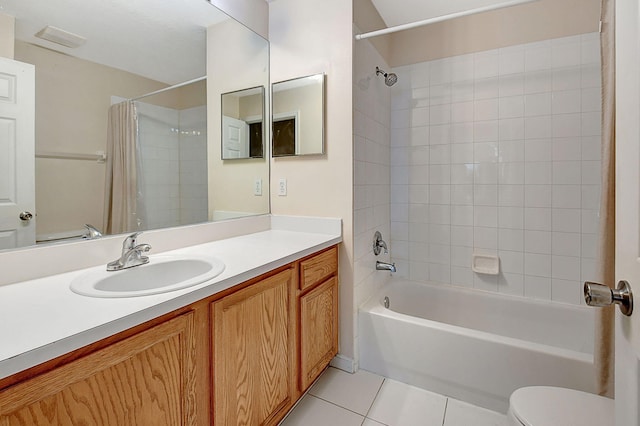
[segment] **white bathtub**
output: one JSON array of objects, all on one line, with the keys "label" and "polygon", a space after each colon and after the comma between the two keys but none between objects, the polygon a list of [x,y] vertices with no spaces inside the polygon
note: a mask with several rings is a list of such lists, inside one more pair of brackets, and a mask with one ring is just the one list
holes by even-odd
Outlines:
[{"label": "white bathtub", "polygon": [[[507,412],[509,395],[517,388],[533,385],[546,385],[566,387],[591,392],[595,389],[593,350],[594,310],[591,308],[531,300],[440,285],[433,285],[400,280],[393,280],[359,310],[359,338],[360,368],[429,390],[502,412]],[[389,310],[383,307],[385,295],[390,301]]]}]

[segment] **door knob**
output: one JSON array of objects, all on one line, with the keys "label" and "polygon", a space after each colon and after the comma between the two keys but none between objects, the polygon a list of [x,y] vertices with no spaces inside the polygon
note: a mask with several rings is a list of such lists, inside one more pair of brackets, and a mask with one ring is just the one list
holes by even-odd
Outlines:
[{"label": "door knob", "polygon": [[30,212],[26,211],[19,213],[19,218],[23,221],[27,222],[31,220],[33,218],[33,214]]},{"label": "door knob", "polygon": [[589,306],[600,307],[608,306],[612,304],[617,304],[624,315],[629,316],[633,313],[633,298],[631,288],[627,281],[623,280],[619,281],[616,289],[612,289],[609,287],[601,284],[590,282],[584,282],[584,295],[585,301]]}]

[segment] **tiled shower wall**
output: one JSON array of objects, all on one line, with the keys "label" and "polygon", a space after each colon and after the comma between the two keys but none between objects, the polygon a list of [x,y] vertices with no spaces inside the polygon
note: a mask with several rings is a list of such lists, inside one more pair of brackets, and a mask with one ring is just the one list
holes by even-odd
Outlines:
[{"label": "tiled shower wall", "polygon": [[138,130],[142,159],[143,186],[142,190],[146,213],[146,229],[154,229],[207,221],[208,204],[206,150],[206,107],[199,107],[183,110],[179,110],[138,102],[137,106],[139,119]]},{"label": "tiled shower wall", "polygon": [[[581,304],[582,281],[593,277],[600,190],[600,60],[598,34],[593,33],[516,46],[395,68],[400,80],[392,92],[391,111],[391,249],[401,277],[576,304]],[[499,276],[472,273],[471,262],[473,252],[495,254],[501,259]]]},{"label": "tiled shower wall", "polygon": [[[374,256],[372,246],[374,231],[379,230],[386,241],[390,243],[390,119],[391,89],[384,84],[384,79],[375,75],[376,66],[390,71],[382,57],[369,41],[360,41],[354,44],[354,173],[354,286],[355,290],[354,316],[357,315],[357,307],[375,293],[390,277],[390,273],[375,270],[375,260],[390,261],[389,254]],[[356,327],[356,340],[358,331]]]}]

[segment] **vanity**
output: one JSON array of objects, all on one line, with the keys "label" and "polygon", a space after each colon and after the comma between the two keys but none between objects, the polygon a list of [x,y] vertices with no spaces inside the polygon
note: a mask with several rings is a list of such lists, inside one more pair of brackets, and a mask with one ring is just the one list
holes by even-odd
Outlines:
[{"label": "vanity", "polygon": [[[161,255],[214,257],[224,262],[225,270],[213,280],[187,288],[165,293],[139,297],[96,298],[76,294],[69,289],[69,282],[99,266],[0,287],[0,296],[12,325],[3,325],[3,333],[13,333],[12,343],[0,355],[0,425],[46,424],[172,425],[277,424],[328,364],[338,350],[338,244],[341,240],[338,220],[319,231],[276,225],[267,230],[169,251]],[[38,363],[46,354],[64,351],[58,346],[78,348]],[[40,301],[22,301],[21,307],[10,308],[28,294],[39,295]],[[25,351],[25,340],[31,340],[32,349]],[[42,340],[47,332],[55,329],[55,333]]]}]

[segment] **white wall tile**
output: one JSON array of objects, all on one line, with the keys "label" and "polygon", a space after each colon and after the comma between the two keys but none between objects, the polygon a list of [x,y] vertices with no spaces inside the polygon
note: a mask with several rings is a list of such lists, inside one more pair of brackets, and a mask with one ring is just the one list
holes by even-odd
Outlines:
[{"label": "white wall tile", "polygon": [[510,229],[500,228],[498,232],[498,246],[499,250],[503,250],[519,252],[521,256],[524,249],[524,231],[520,229]]},{"label": "white wall tile", "polygon": [[529,253],[525,253],[524,258],[524,266],[525,274],[530,276],[551,277],[552,271],[552,256],[550,255]]},{"label": "white wall tile", "polygon": [[[384,202],[375,188],[384,184],[385,169],[377,166],[386,164],[392,189],[390,210],[392,241],[399,246],[394,253],[394,261],[405,262],[406,276],[479,289],[574,304],[580,303],[579,283],[582,277],[593,273],[600,193],[600,83],[598,33],[544,41],[402,67],[397,70],[407,76],[390,97],[391,123],[391,150],[384,151],[380,138],[382,118],[367,109],[376,102],[358,100],[354,114],[356,133],[364,131],[364,139],[355,139],[355,158],[365,165],[354,163],[354,180],[360,184],[354,190],[354,205],[363,207],[366,213],[354,212],[355,220],[372,223],[384,217],[373,206]],[[472,250],[499,254],[502,260],[500,277],[481,277],[469,270]]]},{"label": "white wall tile", "polygon": [[552,236],[551,232],[545,231],[536,231],[524,230],[524,250],[526,253],[543,254],[551,254],[552,250]]},{"label": "white wall tile", "polygon": [[525,274],[524,281],[524,292],[525,296],[536,299],[551,300],[551,278],[547,277],[531,276]]},{"label": "white wall tile", "polygon": [[553,232],[552,239],[552,254],[562,256],[574,256],[579,257],[581,254],[581,237],[579,233],[575,233]]},{"label": "white wall tile", "polygon": [[551,93],[547,92],[542,92],[538,93],[535,93],[524,95],[524,103],[525,107],[524,111],[524,115],[528,117],[534,116],[549,115],[551,114],[552,110]]},{"label": "white wall tile", "polygon": [[455,164],[474,163],[474,143],[460,143],[450,145],[451,155],[451,163]]},{"label": "white wall tile", "polygon": [[531,231],[551,231],[551,209],[528,207],[524,208],[524,229]]},{"label": "white wall tile", "polygon": [[524,89],[525,79],[523,74],[511,74],[509,75],[501,75],[499,79],[499,97],[505,97],[519,95],[524,95]]},{"label": "white wall tile", "polygon": [[451,122],[455,123],[464,122],[472,122],[474,119],[474,102],[469,101],[467,102],[460,102],[451,104]]},{"label": "white wall tile", "polygon": [[498,209],[498,224],[499,228],[512,229],[524,229],[524,208],[520,207],[507,207],[500,206]]}]

